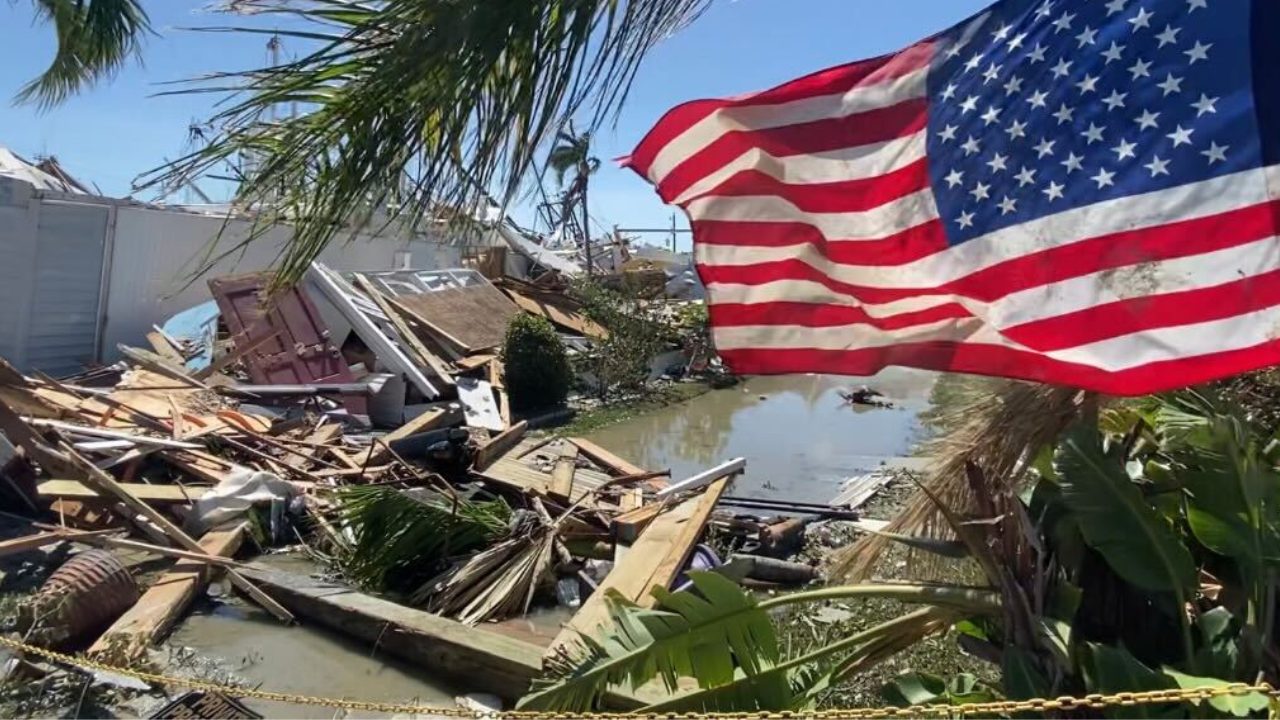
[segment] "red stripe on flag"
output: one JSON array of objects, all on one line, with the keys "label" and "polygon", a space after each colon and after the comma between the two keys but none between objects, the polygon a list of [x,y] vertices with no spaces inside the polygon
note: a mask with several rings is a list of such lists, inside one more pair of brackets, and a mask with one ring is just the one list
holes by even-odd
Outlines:
[{"label": "red stripe on flag", "polygon": [[790,184],[758,170],[746,170],[738,172],[712,189],[687,200],[685,204],[702,197],[776,196],[786,200],[803,212],[822,213],[858,212],[876,208],[930,187],[928,161],[923,158],[915,162],[880,176],[835,182]]},{"label": "red stripe on flag", "polygon": [[928,101],[924,98],[917,98],[881,108],[837,118],[830,118],[812,122],[751,131],[739,130],[729,131],[691,155],[666,175],[658,186],[659,195],[667,202],[671,202],[696,182],[709,175],[750,150],[759,149],[776,157],[782,157],[818,153],[857,146],[879,143],[914,134],[927,127]]},{"label": "red stripe on flag", "polygon": [[859,376],[873,375],[888,366],[899,365],[938,371],[949,371],[1001,376],[1046,383],[1074,386],[1114,395],[1131,396],[1161,392],[1280,363],[1280,340],[1273,340],[1250,348],[1157,362],[1118,371],[1108,371],[1080,364],[1057,361],[1033,352],[991,345],[951,342],[908,343],[882,347],[851,350],[780,349],[726,350],[720,355],[736,374],[820,373]]},{"label": "red stripe on flag", "polygon": [[710,305],[709,310],[711,322],[716,327],[767,325],[816,327],[828,327],[861,324],[884,330],[893,330],[952,319],[968,318],[972,315],[959,303],[949,303],[922,310],[900,313],[884,317],[871,316],[860,306],[834,305],[794,302],[770,302],[749,304],[727,303]]},{"label": "red stripe on flag", "polygon": [[1002,331],[1003,335],[1018,343],[1038,351],[1047,352],[1081,345],[1151,329],[1213,321],[1280,305],[1280,269],[1216,286],[1122,300],[1017,326]]},{"label": "red stripe on flag", "polygon": [[949,247],[945,229],[941,220],[934,220],[888,237],[876,239],[828,239],[816,228],[809,224],[794,222],[696,221],[692,223],[697,243],[704,245],[724,245],[748,247],[784,247],[810,244],[834,262],[867,266],[887,266],[904,264],[933,254]]},{"label": "red stripe on flag", "polygon": [[899,288],[868,287],[839,281],[798,259],[792,259],[738,266],[699,264],[698,268],[705,284],[722,283],[758,285],[782,279],[804,280],[820,283],[834,292],[847,294],[865,303],[884,303],[905,298],[926,295],[957,295],[990,302],[1022,290],[1110,269],[1146,262],[1191,256],[1253,242],[1280,233],[1275,213],[1280,212],[1280,200],[1208,217],[1108,235],[1018,257],[935,287]]},{"label": "red stripe on flag", "polygon": [[932,58],[933,46],[932,42],[923,42],[896,54],[852,63],[822,71],[765,91],[737,98],[718,100],[700,100],[683,104],[666,113],[642,140],[628,160],[628,164],[642,175],[647,175],[655,158],[662,148],[714,112],[723,108],[746,107],[783,103],[846,92],[858,86],[869,86],[892,80],[927,66]]}]

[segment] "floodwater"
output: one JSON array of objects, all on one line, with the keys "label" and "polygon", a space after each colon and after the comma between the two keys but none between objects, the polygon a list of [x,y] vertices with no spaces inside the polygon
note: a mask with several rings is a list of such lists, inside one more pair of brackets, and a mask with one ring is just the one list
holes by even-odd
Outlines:
[{"label": "floodwater", "polygon": [[[713,391],[683,403],[600,429],[589,439],[644,468],[671,469],[673,480],[680,480],[731,458],[746,457],[746,473],[735,482],[733,495],[824,503],[834,498],[844,480],[907,456],[924,435],[918,415],[929,406],[929,395],[938,374],[918,370],[891,368],[870,379],[813,375],[753,377],[732,388]],[[846,404],[837,391],[864,384],[880,391],[895,407],[888,409]]]},{"label": "floodwater", "polygon": [[[287,627],[263,611],[235,598],[226,602],[204,603],[188,616],[171,637],[168,644],[189,647],[200,657],[220,661],[221,666],[246,682],[271,691],[317,696],[420,704],[451,708],[458,692],[431,678],[429,672],[381,653],[372,652],[369,646],[315,625]],[[244,703],[267,717],[333,719],[335,708],[248,700]],[[311,567],[307,559],[272,556],[269,563],[290,571],[306,573]],[[389,717],[366,711],[352,711],[344,717],[357,718]]]}]

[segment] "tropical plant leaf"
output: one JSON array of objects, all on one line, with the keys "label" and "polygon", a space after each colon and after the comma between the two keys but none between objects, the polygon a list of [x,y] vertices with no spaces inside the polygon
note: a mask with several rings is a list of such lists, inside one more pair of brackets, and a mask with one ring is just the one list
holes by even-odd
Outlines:
[{"label": "tropical plant leaf", "polygon": [[[1257,692],[1217,695],[1207,700],[1208,704],[1216,710],[1238,717],[1249,717],[1268,708],[1269,700],[1267,695]],[[1174,681],[1177,687],[1185,689],[1226,687],[1234,683],[1222,679],[1188,675],[1166,667],[1163,672]],[[1200,706],[1203,701],[1193,700],[1192,705]]]},{"label": "tropical plant leaf", "polygon": [[[1090,692],[1104,694],[1165,689],[1176,686],[1172,679],[1146,666],[1124,649],[1096,643],[1088,643],[1090,663],[1085,663],[1084,670],[1086,685]],[[1172,714],[1168,706],[1147,705],[1108,708],[1106,716],[1116,718],[1147,718],[1166,717]]]},{"label": "tropical plant leaf", "polygon": [[1122,455],[1114,445],[1106,448],[1103,436],[1094,428],[1080,424],[1062,440],[1055,458],[1055,466],[1064,502],[1071,510],[1087,543],[1099,552],[1116,573],[1130,583],[1150,591],[1172,591],[1182,593],[1193,587],[1196,579],[1196,567],[1190,553],[1171,529],[1144,500],[1140,491],[1127,476]]},{"label": "tropical plant leaf", "polygon": [[949,704],[946,679],[929,673],[909,672],[897,677],[882,689],[882,693],[890,704],[904,707],[919,705]]},{"label": "tropical plant leaf", "polygon": [[1047,696],[1051,690],[1050,684],[1035,663],[1034,656],[1026,650],[1018,647],[1007,647],[1002,654],[1002,679],[1005,695],[1012,699],[1027,699]]},{"label": "tropical plant leaf", "polygon": [[675,691],[679,677],[696,677],[703,688],[727,685],[735,680],[739,668],[754,675],[772,667],[779,661],[777,639],[767,613],[759,608],[756,599],[730,581],[714,573],[689,572],[695,592],[658,593],[659,610],[645,610],[615,594],[608,599],[613,627],[599,638],[580,636],[580,643],[570,650],[570,658],[553,663],[548,680],[540,681],[518,706],[523,709],[552,709],[571,712],[590,710],[608,687],[626,682],[635,688],[656,676],[662,677],[669,691]]},{"label": "tropical plant leaf", "polygon": [[143,38],[151,31],[148,17],[138,0],[33,0],[37,17],[52,24],[57,37],[57,50],[53,60],[44,72],[21,89],[15,98],[18,103],[33,102],[44,108],[50,107],[117,71],[131,58],[138,55]]}]

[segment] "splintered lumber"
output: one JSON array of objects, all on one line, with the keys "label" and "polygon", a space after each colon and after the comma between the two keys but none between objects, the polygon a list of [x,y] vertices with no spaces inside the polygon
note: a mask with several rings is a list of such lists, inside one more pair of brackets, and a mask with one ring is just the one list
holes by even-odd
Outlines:
[{"label": "splintered lumber", "polygon": [[[137,603],[110,627],[89,650],[90,656],[108,658],[117,662],[133,663],[140,659],[149,647],[157,643],[165,637],[207,585],[212,574],[207,565],[201,562],[184,560],[177,563],[145,592]],[[199,540],[200,549],[208,555],[230,557],[237,551],[245,535],[245,524],[232,529],[210,531]]]},{"label": "splintered lumber", "polygon": [[453,363],[463,372],[469,372],[484,366],[497,358],[497,355],[493,353],[480,353],[461,358]]},{"label": "splintered lumber", "polygon": [[559,456],[553,470],[551,484],[548,492],[553,497],[568,502],[576,501],[573,490],[579,448],[571,443],[565,442],[561,447]]},{"label": "splintered lumber", "polygon": [[209,386],[193,377],[185,368],[158,355],[148,351],[119,344],[117,347],[118,351],[132,362],[156,373],[201,389],[210,390]]},{"label": "splintered lumber", "polygon": [[[37,462],[49,473],[77,477],[102,494],[113,496],[131,510],[147,519],[164,533],[168,538],[189,551],[201,552],[198,543],[150,505],[134,497],[112,477],[86,460],[63,441],[57,449],[51,448],[18,416],[6,406],[0,404],[0,427],[11,440],[23,446],[29,457]],[[290,614],[243,577],[233,571],[228,574],[235,585],[279,619],[292,623],[293,618]]]},{"label": "splintered lumber", "polygon": [[145,334],[145,337],[158,355],[166,360],[180,365],[184,365],[186,360],[161,332],[153,331]]},{"label": "splintered lumber", "polygon": [[78,425],[54,420],[36,418],[31,420],[30,424],[39,427],[49,427],[75,434],[86,436],[128,441],[140,445],[147,445],[175,449],[202,449],[202,445],[194,443],[128,433]]},{"label": "splintered lumber", "polygon": [[515,446],[524,434],[528,425],[527,421],[522,421],[495,436],[477,450],[474,461],[474,469],[478,472],[484,471],[497,459]]},{"label": "splintered lumber", "polygon": [[[146,502],[168,504],[187,503],[199,498],[207,488],[201,487],[185,487],[178,485],[158,485],[142,483],[118,483],[123,490],[139,500]],[[68,479],[52,479],[41,481],[38,486],[38,494],[41,498],[54,499],[90,499],[103,497],[97,491],[81,482]]]},{"label": "splintered lumber", "polygon": [[555,301],[543,301],[530,295],[526,295],[509,287],[503,289],[514,303],[522,309],[533,314],[543,316],[555,324],[584,336],[600,339],[607,339],[609,333],[604,328],[574,310],[562,307]]},{"label": "splintered lumber", "polygon": [[380,463],[391,456],[389,445],[398,440],[434,429],[443,424],[447,421],[451,413],[446,408],[433,408],[419,415],[400,427],[388,433],[380,438],[376,448],[369,457],[368,464]]},{"label": "splintered lumber", "polygon": [[357,285],[378,307],[388,319],[402,340],[415,355],[437,375],[443,385],[453,385],[453,378],[444,362],[428,349],[417,337],[383,295],[368,279],[359,273],[355,273],[354,277]]},{"label": "splintered lumber", "polygon": [[656,497],[660,499],[680,493],[687,492],[705,486],[716,480],[741,473],[745,467],[745,458],[736,458],[697,474],[687,479],[669,486],[657,492]]},{"label": "splintered lumber", "polygon": [[568,441],[577,446],[587,457],[617,473],[624,475],[640,475],[646,473],[646,469],[640,467],[623,459],[594,443],[585,439],[571,436]]},{"label": "splintered lumber", "polygon": [[647,505],[641,505],[615,516],[611,523],[611,529],[616,540],[620,542],[627,543],[635,541],[644,530],[666,507],[663,503],[654,503]]},{"label": "splintered lumber", "polygon": [[59,542],[67,539],[65,535],[55,531],[38,533],[8,540],[0,541],[0,558],[29,551]]},{"label": "splintered lumber", "polygon": [[605,596],[611,589],[644,607],[653,607],[655,600],[649,591],[655,586],[668,588],[682,570],[709,519],[715,506],[728,484],[728,479],[721,479],[709,485],[704,493],[684,500],[653,520],[557,637],[548,650],[547,655],[558,653],[561,647],[575,643],[582,634],[592,636],[608,623],[610,615]]},{"label": "splintered lumber", "polygon": [[505,428],[510,426],[511,422],[509,395],[506,390],[504,379],[505,369],[503,363],[499,360],[495,359],[488,365],[489,381],[497,398],[499,413]]}]

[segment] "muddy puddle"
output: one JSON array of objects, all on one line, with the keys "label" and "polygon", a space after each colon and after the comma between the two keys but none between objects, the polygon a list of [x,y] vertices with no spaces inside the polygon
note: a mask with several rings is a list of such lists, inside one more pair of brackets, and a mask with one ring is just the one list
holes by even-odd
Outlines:
[{"label": "muddy puddle", "polygon": [[[779,498],[802,502],[827,502],[835,495],[844,480],[910,454],[923,435],[919,414],[929,407],[929,395],[937,374],[894,367],[871,379],[811,375],[750,378],[734,388],[713,391],[681,404],[601,429],[590,436],[593,441],[645,468],[670,469],[674,479],[684,478],[733,457],[746,457],[747,469],[732,490],[738,496]],[[845,404],[838,391],[864,384],[882,392],[895,406],[887,409]]]},{"label": "muddy puddle", "polygon": [[[452,707],[458,691],[432,679],[427,672],[391,657],[371,651],[367,644],[354,642],[341,635],[313,625],[286,627],[263,611],[240,600],[227,597],[214,601],[201,602],[172,635],[167,645],[189,648],[199,657],[216,662],[219,667],[245,682],[271,691],[337,698],[399,702]],[[313,718],[381,718],[389,715],[366,711],[353,711],[335,716],[335,708],[246,700],[246,704],[268,717]],[[293,572],[305,573],[314,567],[306,559],[276,556],[268,559],[271,565]]]}]

